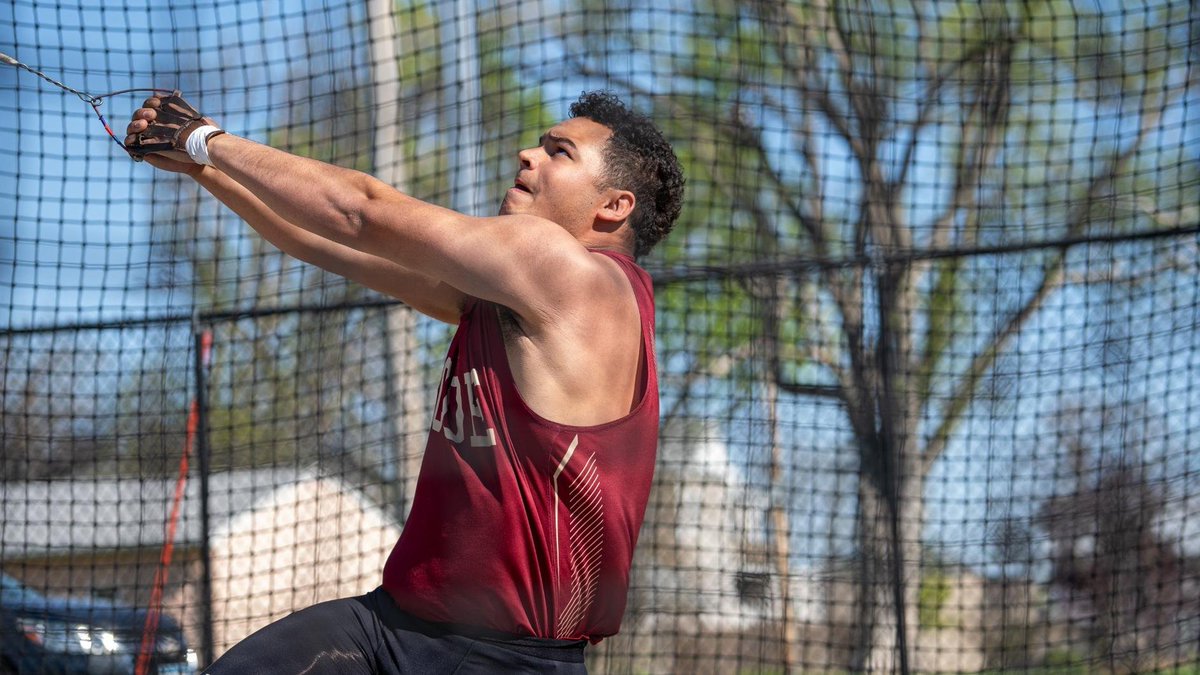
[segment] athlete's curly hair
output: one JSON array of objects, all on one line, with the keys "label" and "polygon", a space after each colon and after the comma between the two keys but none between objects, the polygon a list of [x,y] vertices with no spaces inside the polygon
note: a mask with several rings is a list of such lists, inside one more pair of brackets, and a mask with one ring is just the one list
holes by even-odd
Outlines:
[{"label": "athlete's curly hair", "polygon": [[662,133],[649,118],[630,109],[613,93],[605,91],[583,92],[570,107],[570,116],[590,119],[609,128],[613,132],[604,149],[606,186],[634,192],[636,201],[630,224],[636,236],[634,255],[640,257],[648,252],[670,232],[681,210],[685,182],[679,160]]}]

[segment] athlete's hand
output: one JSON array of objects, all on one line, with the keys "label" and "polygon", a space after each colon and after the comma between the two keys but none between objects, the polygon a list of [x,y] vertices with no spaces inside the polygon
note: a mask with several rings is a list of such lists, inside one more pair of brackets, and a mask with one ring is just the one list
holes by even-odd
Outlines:
[{"label": "athlete's hand", "polygon": [[193,131],[205,125],[217,126],[212,119],[201,114],[176,91],[166,95],[157,94],[145,100],[142,107],[135,111],[128,126],[125,141],[126,148],[135,160],[155,156],[168,159],[173,162],[151,161],[152,165],[168,170],[183,171],[183,165],[194,164],[187,151],[187,140]]}]

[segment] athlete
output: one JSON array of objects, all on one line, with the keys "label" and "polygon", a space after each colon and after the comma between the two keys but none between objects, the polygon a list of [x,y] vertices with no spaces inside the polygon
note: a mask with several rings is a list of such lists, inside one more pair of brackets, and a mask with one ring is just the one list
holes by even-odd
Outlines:
[{"label": "athlete", "polygon": [[125,142],[133,155],[160,169],[188,174],[281,251],[392,296],[434,318],[459,325],[446,358],[411,512],[374,592],[303,609],[249,636],[210,666],[209,673],[436,673],[585,672],[583,647],[617,632],[626,601],[630,564],[649,493],[657,440],[658,400],[650,277],[633,261],[669,233],[680,210],[684,182],[678,160],[658,128],[607,92],[586,92],[571,106],[569,118],[545,131],[536,145],[519,153],[513,186],[506,192],[497,217],[473,217],[414,199],[365,174],[293,155],[225,132],[176,93],[149,98],[132,117]]}]

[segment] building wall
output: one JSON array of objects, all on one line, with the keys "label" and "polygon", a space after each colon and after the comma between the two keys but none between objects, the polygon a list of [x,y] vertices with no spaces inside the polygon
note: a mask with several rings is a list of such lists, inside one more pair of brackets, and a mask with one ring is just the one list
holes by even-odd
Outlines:
[{"label": "building wall", "polygon": [[[313,478],[277,490],[253,508],[238,515],[214,534],[212,545],[214,655],[218,657],[252,632],[299,609],[323,601],[362,594],[379,586],[384,562],[399,535],[399,526],[358,494],[336,481]],[[189,583],[178,589],[174,603],[195,607],[200,589],[198,583]],[[198,582],[200,574],[189,576]]]}]

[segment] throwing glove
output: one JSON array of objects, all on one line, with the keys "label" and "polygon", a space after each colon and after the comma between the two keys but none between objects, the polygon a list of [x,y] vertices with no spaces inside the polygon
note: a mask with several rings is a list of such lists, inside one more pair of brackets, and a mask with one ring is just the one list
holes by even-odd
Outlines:
[{"label": "throwing glove", "polygon": [[204,116],[183,98],[178,89],[166,96],[158,97],[159,105],[156,109],[156,119],[148,122],[148,127],[126,143],[126,149],[133,158],[139,160],[149,153],[175,151],[187,153],[186,140],[192,131],[202,126],[209,125],[215,126],[215,122],[210,118]]}]

